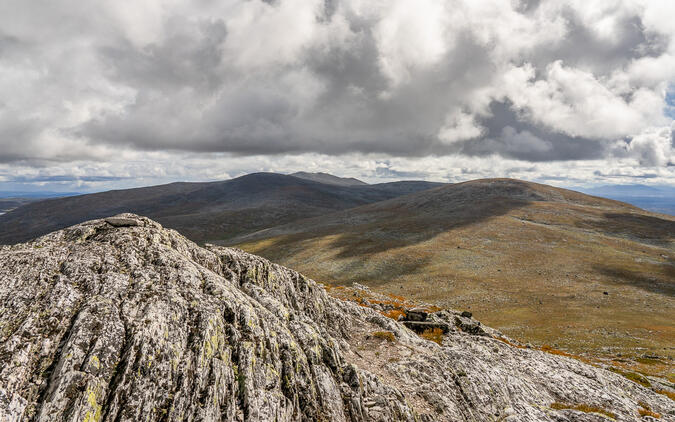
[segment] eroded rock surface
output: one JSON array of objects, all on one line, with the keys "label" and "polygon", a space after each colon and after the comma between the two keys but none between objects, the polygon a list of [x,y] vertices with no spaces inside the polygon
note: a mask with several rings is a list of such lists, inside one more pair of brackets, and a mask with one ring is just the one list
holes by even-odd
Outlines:
[{"label": "eroded rock surface", "polygon": [[[664,420],[675,420],[673,401],[613,373],[569,358],[513,347],[494,338],[493,330],[457,313],[446,311],[429,314],[427,321],[449,327],[441,345],[421,338],[403,325],[367,307],[329,297],[321,286],[293,271],[236,249],[216,247],[202,248],[147,218],[126,214],[113,219],[92,221],[44,236],[31,243],[0,247],[0,421],[216,421],[220,420],[281,421],[505,421],[554,421],[605,420],[606,416],[569,409],[551,409],[552,402],[593,405],[611,412],[618,421],[640,420],[638,402],[646,404]],[[393,333],[393,341],[371,334],[382,331]]]}]

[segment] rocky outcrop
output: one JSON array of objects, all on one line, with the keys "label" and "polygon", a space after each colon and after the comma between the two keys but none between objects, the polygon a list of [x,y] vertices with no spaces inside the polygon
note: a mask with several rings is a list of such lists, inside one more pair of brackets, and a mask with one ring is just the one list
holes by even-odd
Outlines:
[{"label": "rocky outcrop", "polygon": [[[329,297],[321,286],[295,272],[239,250],[219,247],[202,248],[147,218],[126,214],[111,219],[90,221],[43,237],[31,243],[0,247],[0,421],[237,421],[434,421],[556,421],[603,420],[609,416],[572,408],[582,404],[602,409],[620,421],[639,420],[639,401],[666,420],[675,420],[673,401],[611,372],[568,358],[516,347],[494,338],[496,333],[469,318],[447,310],[431,314],[423,321],[448,326],[441,345],[425,340],[401,324],[369,308]],[[384,331],[393,336],[372,335]]]}]

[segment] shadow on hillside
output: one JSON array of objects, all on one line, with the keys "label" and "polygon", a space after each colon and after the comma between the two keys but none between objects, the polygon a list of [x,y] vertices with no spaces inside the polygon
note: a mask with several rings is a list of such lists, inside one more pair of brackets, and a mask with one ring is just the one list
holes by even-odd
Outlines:
[{"label": "shadow on hillside", "polygon": [[[427,241],[444,232],[470,225],[480,223],[490,218],[505,215],[515,209],[527,206],[530,202],[498,199],[492,201],[476,202],[451,209],[436,205],[432,207],[427,203],[417,204],[418,208],[412,213],[408,208],[398,209],[377,210],[375,215],[370,214],[366,220],[370,223],[353,223],[354,219],[348,211],[340,217],[340,221],[311,231],[306,231],[282,236],[286,245],[307,243],[329,236],[335,236],[329,243],[331,249],[339,251],[336,257],[340,259],[363,258],[370,255],[410,246]],[[291,247],[279,252],[277,241],[255,251],[258,255],[273,256],[279,260],[284,260],[293,254]],[[302,221],[293,224],[301,227]]]},{"label": "shadow on hillside", "polygon": [[336,278],[331,283],[336,284],[349,285],[354,282],[366,284],[370,287],[377,287],[389,283],[393,275],[397,277],[423,273],[423,269],[428,267],[431,260],[430,258],[418,258],[411,260],[392,262],[388,260],[352,260],[346,266],[335,272]]},{"label": "shadow on hillside", "polygon": [[604,219],[600,221],[594,220],[585,220],[576,224],[577,227],[587,229],[589,228],[609,234],[623,236],[627,236],[635,240],[656,242],[661,244],[675,239],[675,221],[673,221],[652,216],[629,213],[604,213]]},{"label": "shadow on hillside", "polygon": [[352,230],[348,228],[341,236],[332,243],[332,247],[341,249],[339,258],[348,258],[359,257],[370,254],[375,254],[395,249],[402,248],[425,242],[442,233],[483,222],[491,218],[506,215],[516,209],[527,206],[529,202],[525,201],[503,200],[477,202],[452,209],[437,209],[430,212],[416,213],[410,216],[398,215],[394,210],[389,217],[378,222],[356,227]]},{"label": "shadow on hillside", "polygon": [[609,278],[612,283],[631,286],[653,293],[664,294],[675,298],[675,263],[672,259],[662,266],[665,268],[665,280],[662,278],[649,277],[639,273],[630,270],[614,268],[603,265],[594,265],[593,269]]},{"label": "shadow on hillside", "polygon": [[[272,262],[290,266],[316,281],[336,285],[349,285],[354,282],[363,283],[367,281],[369,286],[376,286],[382,284],[375,281],[388,279],[393,271],[398,276],[418,273],[429,264],[431,258],[421,257],[414,259],[399,260],[394,257],[386,259],[371,260],[365,259],[348,260],[339,262],[329,258],[327,263],[330,267],[329,272],[322,263],[317,264],[316,261],[323,259],[320,255],[316,257],[312,255],[290,263],[313,247],[304,242],[312,242],[313,238],[309,238],[303,234],[280,235],[264,240],[266,247],[252,250],[245,247],[243,249],[268,259]],[[232,247],[240,247],[244,245],[239,244]],[[324,233],[328,236],[332,233]],[[317,233],[315,237],[321,237]]]}]

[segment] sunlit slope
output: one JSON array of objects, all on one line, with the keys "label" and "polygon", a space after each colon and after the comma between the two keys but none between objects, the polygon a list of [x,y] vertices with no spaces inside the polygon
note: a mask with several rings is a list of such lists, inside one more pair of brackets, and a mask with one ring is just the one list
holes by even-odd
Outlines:
[{"label": "sunlit slope", "polygon": [[295,268],[316,279],[336,284],[363,283],[383,292],[397,293],[446,306],[471,310],[478,318],[512,336],[533,342],[554,344],[577,351],[649,353],[673,356],[675,325],[672,316],[675,312],[675,218],[647,212],[626,204],[543,185],[507,179],[488,179],[446,186],[263,231],[239,241],[239,247]]}]

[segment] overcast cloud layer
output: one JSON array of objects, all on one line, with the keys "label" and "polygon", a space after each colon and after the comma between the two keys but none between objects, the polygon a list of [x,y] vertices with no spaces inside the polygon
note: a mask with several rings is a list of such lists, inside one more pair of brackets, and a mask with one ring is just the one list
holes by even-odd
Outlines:
[{"label": "overcast cloud layer", "polygon": [[288,171],[311,168],[370,178],[433,178],[441,181],[493,176],[554,179],[605,180],[613,174],[675,184],[674,115],[675,71],[675,3],[671,0],[557,0],[553,1],[421,0],[198,0],[124,0],[88,2],[69,0],[8,1],[0,2],[0,183],[110,183],[122,181],[223,178],[254,170]]}]

